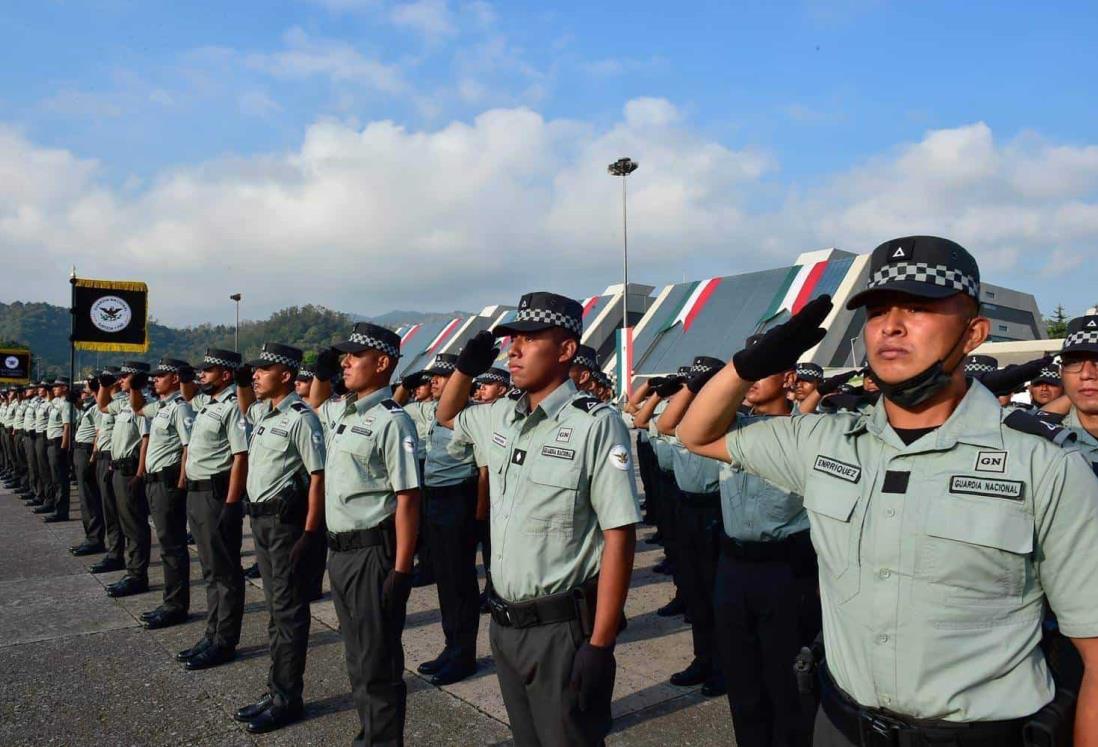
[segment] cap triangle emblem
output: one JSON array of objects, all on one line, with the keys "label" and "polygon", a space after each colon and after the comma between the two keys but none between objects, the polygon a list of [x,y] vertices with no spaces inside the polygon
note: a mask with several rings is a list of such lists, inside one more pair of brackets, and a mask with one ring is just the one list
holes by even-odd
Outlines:
[{"label": "cap triangle emblem", "polygon": [[906,258],[906,253],[902,247],[897,247],[895,251],[891,256],[892,259],[899,258]]},{"label": "cap triangle emblem", "polygon": [[1098,326],[1098,322],[1097,324],[1093,319],[1086,324],[1087,328],[1094,328],[1094,327]]}]

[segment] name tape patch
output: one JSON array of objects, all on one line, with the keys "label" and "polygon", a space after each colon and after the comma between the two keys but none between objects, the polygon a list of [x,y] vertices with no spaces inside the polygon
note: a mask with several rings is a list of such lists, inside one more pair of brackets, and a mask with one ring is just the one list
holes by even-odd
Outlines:
[{"label": "name tape patch", "polygon": [[372,431],[373,430],[356,425],[351,427],[351,432],[368,437],[372,435]]},{"label": "name tape patch", "polygon": [[575,450],[547,445],[542,447],[541,455],[561,459],[574,460]]},{"label": "name tape patch", "polygon": [[286,437],[289,435],[287,431],[283,429],[275,427],[271,427],[271,433],[281,436]]},{"label": "name tape patch", "polygon": [[1022,500],[1024,493],[1024,483],[1020,481],[1015,481],[980,477],[955,475],[950,478],[950,492],[956,494],[974,495],[1001,498],[1012,500]]},{"label": "name tape patch", "polygon": [[853,483],[859,482],[862,470],[857,466],[845,463],[835,459],[821,455],[817,455],[814,466],[814,470],[825,473],[846,481]]},{"label": "name tape patch", "polygon": [[1006,470],[1007,452],[1003,451],[978,451],[974,471],[987,472],[1004,473]]},{"label": "name tape patch", "polygon": [[492,436],[492,442],[501,447],[506,447],[508,442],[507,438],[503,435],[495,431]]}]

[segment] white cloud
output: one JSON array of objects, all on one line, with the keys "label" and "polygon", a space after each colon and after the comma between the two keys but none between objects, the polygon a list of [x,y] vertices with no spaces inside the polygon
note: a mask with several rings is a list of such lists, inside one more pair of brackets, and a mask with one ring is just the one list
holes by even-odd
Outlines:
[{"label": "white cloud", "polygon": [[[35,144],[13,130],[0,130],[0,255],[11,259],[6,269],[20,279],[18,297],[63,302],[70,263],[89,276],[144,279],[150,283],[156,316],[170,322],[217,319],[221,296],[242,289],[254,317],[287,305],[314,302],[363,314],[397,307],[454,308],[512,301],[535,286],[586,296],[619,278],[620,182],[606,174],[606,164],[626,154],[641,164],[629,183],[632,276],[652,283],[777,266],[806,250],[832,245],[865,252],[886,238],[912,233],[948,235],[974,251],[990,277],[1024,288],[1043,282],[1058,293],[1079,275],[1080,259],[1098,239],[1098,170],[1092,147],[1049,143],[1029,133],[1001,143],[984,123],[936,131],[847,169],[811,189],[781,186],[776,158],[758,149],[725,145],[697,133],[680,110],[665,99],[643,98],[626,103],[620,121],[608,126],[545,117],[524,107],[488,110],[471,121],[414,131],[391,121],[314,123],[296,150],[248,158],[230,157],[165,171],[119,189],[106,185],[97,162]],[[767,190],[784,196],[773,209],[759,211],[752,197]],[[1057,186],[1056,175],[1064,172],[1074,191]]]},{"label": "white cloud", "polygon": [[238,103],[241,113],[250,116],[262,118],[275,113],[282,111],[282,106],[263,90],[248,90],[240,96]]},{"label": "white cloud", "polygon": [[314,37],[299,28],[292,28],[285,35],[286,48],[272,53],[253,53],[246,56],[246,65],[274,76],[301,79],[317,76],[325,76],[340,82],[361,84],[377,90],[389,93],[398,93],[406,90],[407,86],[399,67],[366,56],[353,46],[343,41]]},{"label": "white cloud", "polygon": [[447,0],[415,0],[417,1],[397,5],[390,10],[389,19],[395,26],[412,30],[420,34],[428,40],[433,41],[455,34],[457,30]]}]

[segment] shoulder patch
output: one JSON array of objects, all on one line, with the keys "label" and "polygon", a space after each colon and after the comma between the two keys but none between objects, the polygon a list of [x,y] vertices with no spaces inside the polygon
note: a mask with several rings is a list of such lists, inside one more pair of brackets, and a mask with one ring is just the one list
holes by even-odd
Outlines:
[{"label": "shoulder patch", "polygon": [[608,409],[607,405],[599,399],[592,397],[585,396],[576,398],[572,402],[573,406],[589,414],[594,414],[602,409]]},{"label": "shoulder patch", "polygon": [[1012,429],[1044,438],[1059,446],[1075,440],[1078,436],[1074,432],[1055,423],[1021,410],[1014,410],[1005,417],[1002,422]]},{"label": "shoulder patch", "polygon": [[508,392],[506,396],[508,399],[516,401],[520,399],[524,394],[523,390],[515,388],[511,388]]},{"label": "shoulder patch", "polygon": [[312,410],[306,403],[298,401],[291,404],[291,409],[297,412],[307,412]]},{"label": "shoulder patch", "polygon": [[389,399],[384,399],[380,404],[389,411],[398,413],[400,412],[404,412],[403,408],[395,400]]}]

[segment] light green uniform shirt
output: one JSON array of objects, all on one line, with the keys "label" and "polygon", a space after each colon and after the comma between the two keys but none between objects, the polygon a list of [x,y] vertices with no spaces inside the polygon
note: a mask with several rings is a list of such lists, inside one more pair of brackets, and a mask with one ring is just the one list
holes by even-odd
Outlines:
[{"label": "light green uniform shirt", "polygon": [[669,400],[661,400],[656,406],[649,421],[647,432],[660,469],[666,472],[672,472],[674,468],[673,456],[672,451],[675,444],[679,443],[675,436],[668,436],[660,433],[656,425],[658,418],[669,405]]},{"label": "light green uniform shirt", "polygon": [[[800,495],[782,489],[745,470],[739,465],[722,463],[720,474],[720,489],[723,529],[726,536],[744,542],[762,542],[782,540],[792,535],[809,529],[809,520]],[[736,429],[768,419],[768,416],[754,415],[747,416],[739,415],[734,425]]]},{"label": "light green uniform shirt", "polygon": [[191,480],[203,480],[229,471],[232,465],[233,455],[248,452],[249,424],[241,412],[234,386],[228,386],[216,395],[196,394],[190,403],[194,413],[194,421],[189,442],[185,469],[187,478]]},{"label": "light green uniform shirt", "polygon": [[269,401],[257,401],[249,409],[252,431],[249,449],[247,488],[249,500],[256,503],[269,500],[277,496],[295,480],[302,484],[308,484],[308,474],[324,471],[325,453],[324,432],[316,413],[294,392],[282,399],[275,408]]},{"label": "light green uniform shirt", "polygon": [[39,433],[46,433],[48,426],[49,413],[52,407],[52,400],[41,398],[35,406],[34,425],[34,430]]},{"label": "light green uniform shirt", "polygon": [[11,428],[16,431],[23,431],[23,415],[25,408],[25,404],[23,400],[19,400],[14,404],[14,408],[9,417],[9,423]]},{"label": "light green uniform shirt", "polygon": [[[107,412],[102,412],[96,407],[94,411],[97,427],[96,447],[98,451],[110,454],[115,420],[115,415],[111,412],[109,406]],[[111,403],[125,401],[129,396],[119,391],[112,396]]]},{"label": "light green uniform shirt", "polygon": [[768,419],[730,432],[726,440],[731,461],[787,490],[804,495],[820,569],[820,589],[828,667],[838,685],[863,706],[885,708],[911,717],[966,722],[1030,716],[1053,698],[1054,686],[1040,646],[1045,595],[1068,637],[1098,637],[1098,482],[1082,455],[1059,448],[1050,441],[1005,427],[998,401],[984,386],[974,382],[957,409],[941,427],[907,447],[891,428],[883,406],[869,413]]},{"label": "light green uniform shirt", "polygon": [[436,414],[438,403],[435,399],[422,402],[410,403],[404,408],[416,425],[417,434],[425,433],[426,445],[426,452],[424,468],[424,483],[428,486],[442,487],[460,484],[473,476],[477,469],[472,444],[452,440],[453,431],[436,422]]},{"label": "light green uniform shirt", "polygon": [[182,462],[183,448],[189,444],[190,436],[194,421],[194,411],[178,390],[164,399],[147,403],[142,410],[142,415],[149,420],[149,441],[146,454],[146,472],[151,473],[158,472]]},{"label": "light green uniform shirt", "polygon": [[1079,420],[1077,410],[1073,406],[1061,423],[1063,427],[1071,429],[1076,434],[1077,438],[1074,445],[1093,466],[1098,472],[1098,440],[1084,428]]},{"label": "light green uniform shirt", "polygon": [[417,434],[417,446],[416,457],[421,462],[425,462],[429,448],[428,443],[431,423],[434,419],[434,415],[438,402],[432,399],[428,399],[422,402],[409,402],[403,407],[413,421]]},{"label": "light green uniform shirt", "polygon": [[96,425],[94,414],[96,407],[94,400],[88,400],[79,411],[78,419],[74,437],[75,443],[87,444],[91,444],[95,441]]},{"label": "light green uniform shirt", "polygon": [[681,491],[690,493],[701,494],[717,493],[719,489],[722,462],[690,453],[676,438],[669,444],[672,461],[672,466],[676,483]]},{"label": "light green uniform shirt", "polygon": [[74,419],[75,407],[66,397],[56,397],[50,402],[51,406],[47,414],[48,419],[46,432],[48,439],[62,438],[65,424],[72,426]]},{"label": "light green uniform shirt", "polygon": [[113,399],[108,406],[108,410],[114,417],[114,422],[111,434],[110,451],[112,459],[117,460],[138,457],[142,438],[148,435],[148,419],[134,412],[127,394],[119,398]]},{"label": "light green uniform shirt", "polygon": [[26,432],[35,432],[36,411],[38,406],[42,399],[36,395],[26,402],[24,411],[23,428]]},{"label": "light green uniform shirt", "polygon": [[396,493],[418,489],[420,485],[416,455],[416,431],[412,420],[396,402],[389,398],[389,388],[384,388],[362,398],[327,401],[321,407],[321,419],[330,422],[332,430],[325,461],[326,520],[329,531],[338,533],[376,527],[396,512]]},{"label": "light green uniform shirt", "polygon": [[474,443],[487,454],[491,500],[492,586],[503,599],[515,602],[568,591],[586,582],[600,571],[604,531],[640,522],[639,504],[627,431],[612,409],[577,391],[570,378],[546,397],[532,413],[526,394],[518,400],[503,398],[487,406],[468,406],[454,419],[454,440]]},{"label": "light green uniform shirt", "polygon": [[9,420],[10,408],[9,404],[5,399],[0,405],[0,425],[7,427],[9,426]]}]

